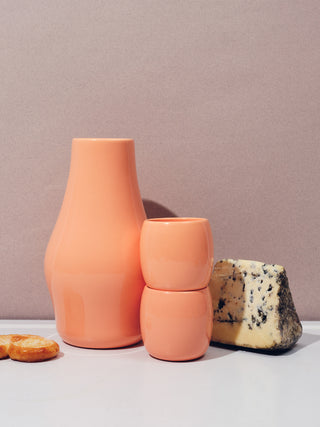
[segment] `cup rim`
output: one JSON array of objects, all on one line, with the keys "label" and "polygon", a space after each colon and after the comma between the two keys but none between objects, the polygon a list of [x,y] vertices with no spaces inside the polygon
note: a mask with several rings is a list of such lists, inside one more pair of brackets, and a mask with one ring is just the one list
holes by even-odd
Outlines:
[{"label": "cup rim", "polygon": [[187,294],[190,293],[197,291],[203,291],[208,288],[208,283],[205,285],[202,284],[196,287],[188,288],[187,289],[178,287],[157,287],[146,283],[145,288],[147,288],[150,290],[159,292],[170,293],[170,294],[175,293]]},{"label": "cup rim", "polygon": [[192,217],[165,217],[161,218],[154,218],[146,219],[145,222],[163,224],[169,225],[172,224],[182,224],[199,223],[208,222],[208,218]]},{"label": "cup rim", "polygon": [[123,143],[133,143],[134,141],[133,139],[129,138],[93,138],[95,137],[89,138],[75,137],[74,139],[73,137],[73,142],[78,143],[95,143],[93,142],[100,143],[114,143],[118,144]]}]

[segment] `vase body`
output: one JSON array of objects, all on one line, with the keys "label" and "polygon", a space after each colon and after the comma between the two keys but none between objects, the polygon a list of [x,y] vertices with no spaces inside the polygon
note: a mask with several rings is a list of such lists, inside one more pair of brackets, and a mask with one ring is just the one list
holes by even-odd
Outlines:
[{"label": "vase body", "polygon": [[145,214],[138,186],[135,163],[134,142],[129,139],[74,139],[72,143],[71,166],[65,196],[58,219],[49,241],[45,257],[45,275],[54,307],[57,329],[63,340],[73,345],[91,348],[110,348],[126,346],[141,340],[139,318],[140,301],[144,283],[140,266],[139,243],[141,229]]}]

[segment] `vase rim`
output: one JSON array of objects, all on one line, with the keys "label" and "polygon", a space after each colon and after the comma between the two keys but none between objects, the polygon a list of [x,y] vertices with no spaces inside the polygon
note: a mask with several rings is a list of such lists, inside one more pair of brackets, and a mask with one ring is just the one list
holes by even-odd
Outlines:
[{"label": "vase rim", "polygon": [[73,142],[88,142],[88,143],[92,142],[96,142],[101,143],[99,142],[112,143],[117,143],[115,144],[124,143],[131,143],[135,141],[131,138],[73,138]]}]

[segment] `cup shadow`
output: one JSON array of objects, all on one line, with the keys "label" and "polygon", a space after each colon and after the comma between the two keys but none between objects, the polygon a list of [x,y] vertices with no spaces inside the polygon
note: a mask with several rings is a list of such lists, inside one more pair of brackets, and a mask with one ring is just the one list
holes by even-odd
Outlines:
[{"label": "cup shadow", "polygon": [[234,351],[223,348],[214,348],[210,346],[209,347],[206,353],[202,356],[195,359],[187,360],[176,361],[168,360],[161,359],[149,354],[150,357],[155,360],[159,360],[165,363],[185,364],[203,362],[210,360],[217,359],[223,357],[228,356],[236,352]]},{"label": "cup shadow", "polygon": [[117,347],[109,349],[106,350],[111,350],[112,353],[112,350],[120,350],[133,349],[141,347],[145,346],[144,345],[142,340],[139,341],[139,342],[126,346],[121,347]]},{"label": "cup shadow", "polygon": [[236,349],[232,350],[227,348],[221,347],[217,347],[210,345],[207,351],[203,357],[198,360],[200,361],[204,361],[216,359],[223,357],[229,356],[233,354],[234,354]]}]

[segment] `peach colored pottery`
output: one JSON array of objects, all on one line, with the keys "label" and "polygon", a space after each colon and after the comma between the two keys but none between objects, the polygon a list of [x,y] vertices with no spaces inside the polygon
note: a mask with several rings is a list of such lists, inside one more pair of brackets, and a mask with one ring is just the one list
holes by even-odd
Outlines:
[{"label": "peach colored pottery", "polygon": [[144,345],[149,353],[154,357],[164,360],[173,361],[182,361],[195,359],[200,357],[205,354],[209,346],[212,332],[212,321],[213,315],[211,297],[208,287],[200,290],[190,291],[163,291],[150,288],[146,286],[143,293],[141,303],[141,326]]},{"label": "peach colored pottery", "polygon": [[135,162],[134,141],[130,139],[76,139],[72,143],[71,166],[65,196],[59,216],[48,245],[45,257],[45,274],[54,307],[57,329],[64,341],[77,346],[93,348],[109,348],[125,346],[138,342],[141,338],[139,320],[140,299],[144,284],[140,268],[139,245],[140,232],[145,216],[137,181]]},{"label": "peach colored pottery", "polygon": [[141,266],[146,285],[143,292],[141,304],[140,317],[143,341],[148,352],[153,356],[160,359],[175,361],[191,360],[202,356],[206,351],[209,345],[212,331],[213,317],[211,297],[207,286],[209,281],[213,266],[213,243],[210,225],[208,220],[204,218],[158,218],[145,220],[142,228],[140,242]]},{"label": "peach colored pottery", "polygon": [[204,288],[209,282],[213,266],[213,243],[211,230],[209,222],[206,218],[194,218],[175,217],[171,218],[159,218],[149,219],[144,222],[141,233],[140,243],[141,263],[144,279],[147,285],[155,289],[170,290],[192,290]]}]

